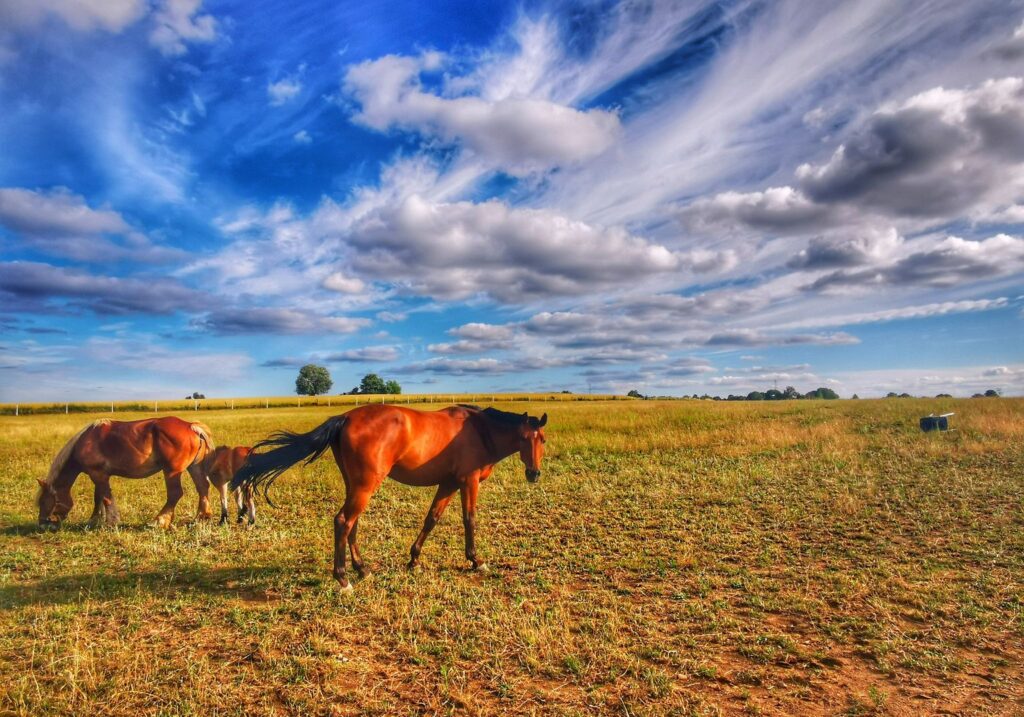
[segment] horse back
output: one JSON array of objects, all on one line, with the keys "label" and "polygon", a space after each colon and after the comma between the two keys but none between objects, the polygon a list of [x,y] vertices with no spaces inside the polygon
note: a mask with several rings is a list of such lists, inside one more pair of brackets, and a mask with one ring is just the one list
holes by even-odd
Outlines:
[{"label": "horse back", "polygon": [[200,437],[191,429],[191,424],[175,417],[165,417],[133,421],[111,421],[94,426],[83,435],[76,450],[76,458],[85,470],[95,469],[112,475],[130,477],[144,477],[162,470],[178,471],[187,468],[194,460],[199,449]]}]

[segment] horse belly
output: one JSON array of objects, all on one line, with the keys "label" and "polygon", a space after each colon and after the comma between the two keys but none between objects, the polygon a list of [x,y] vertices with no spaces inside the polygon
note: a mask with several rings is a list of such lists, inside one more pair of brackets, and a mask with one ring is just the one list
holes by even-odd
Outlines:
[{"label": "horse belly", "polygon": [[396,464],[389,473],[389,477],[403,484],[418,487],[437,485],[452,478],[453,474],[451,470],[427,465],[412,468]]}]

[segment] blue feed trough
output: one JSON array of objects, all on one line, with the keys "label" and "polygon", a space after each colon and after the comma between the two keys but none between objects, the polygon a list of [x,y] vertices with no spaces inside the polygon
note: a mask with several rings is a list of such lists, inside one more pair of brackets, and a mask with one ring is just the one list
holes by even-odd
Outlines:
[{"label": "blue feed trough", "polygon": [[955,414],[951,412],[946,414],[936,415],[933,414],[920,419],[920,427],[923,432],[939,431],[949,431],[949,417]]}]

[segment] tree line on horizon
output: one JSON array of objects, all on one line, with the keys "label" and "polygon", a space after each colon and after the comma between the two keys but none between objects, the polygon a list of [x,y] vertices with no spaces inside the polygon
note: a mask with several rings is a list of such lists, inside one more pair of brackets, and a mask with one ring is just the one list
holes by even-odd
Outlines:
[{"label": "tree line on horizon", "polygon": [[[300,395],[307,395],[311,396],[325,394],[333,387],[333,381],[326,367],[313,364],[308,364],[300,368],[296,381],[296,393]],[[369,373],[362,378],[359,385],[339,395],[379,394],[401,394],[402,390],[400,384],[395,380],[386,380],[375,373]]]}]

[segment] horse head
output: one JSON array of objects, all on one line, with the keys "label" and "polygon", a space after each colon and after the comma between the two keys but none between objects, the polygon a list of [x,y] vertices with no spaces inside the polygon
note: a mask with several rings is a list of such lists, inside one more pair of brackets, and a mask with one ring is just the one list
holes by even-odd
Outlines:
[{"label": "horse head", "polygon": [[519,428],[520,445],[519,450],[520,457],[525,466],[525,474],[527,481],[532,483],[537,481],[541,474],[541,464],[544,453],[545,438],[543,428],[548,420],[546,413],[539,419],[530,416],[524,412]]},{"label": "horse head", "polygon": [[41,528],[56,530],[67,516],[71,506],[62,504],[54,487],[44,480],[36,479],[40,486],[40,492],[38,498],[39,517],[38,522]]}]

